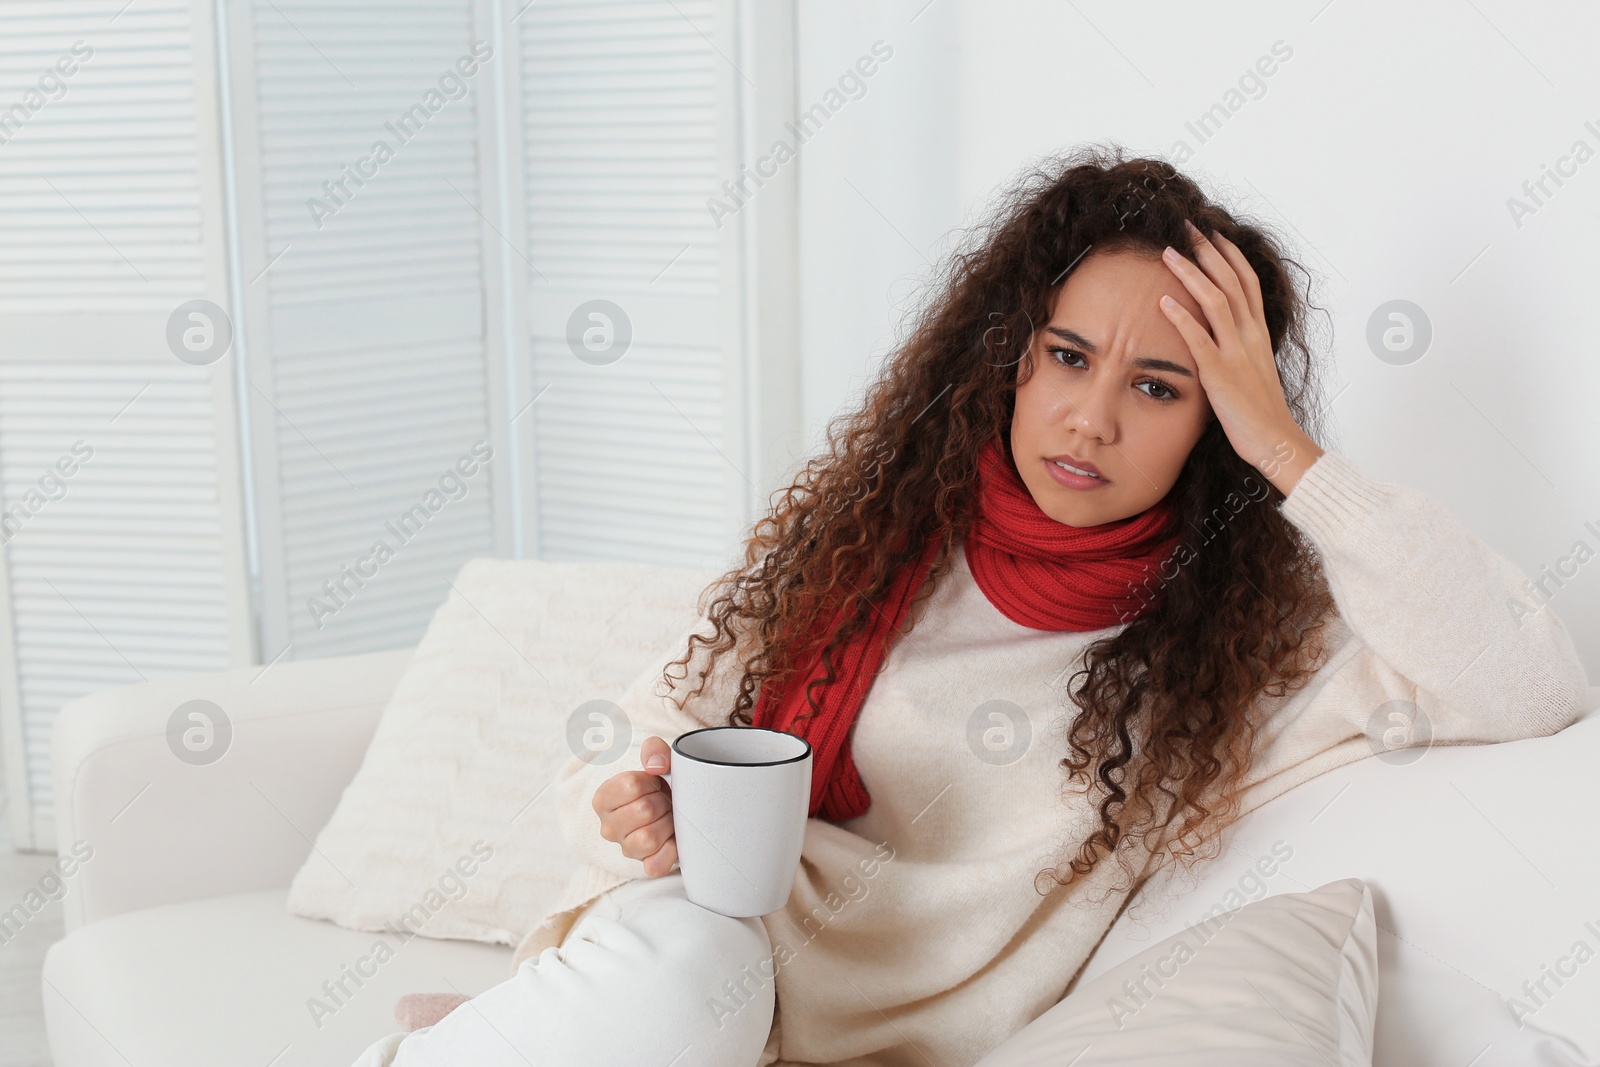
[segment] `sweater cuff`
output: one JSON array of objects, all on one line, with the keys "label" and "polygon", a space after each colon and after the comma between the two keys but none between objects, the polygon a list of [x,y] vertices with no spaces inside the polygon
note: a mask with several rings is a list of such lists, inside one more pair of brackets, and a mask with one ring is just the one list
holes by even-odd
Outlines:
[{"label": "sweater cuff", "polygon": [[1319,542],[1323,537],[1336,538],[1362,524],[1370,514],[1389,502],[1400,490],[1399,486],[1369,477],[1340,453],[1332,450],[1327,450],[1307,469],[1280,505],[1280,513]]}]

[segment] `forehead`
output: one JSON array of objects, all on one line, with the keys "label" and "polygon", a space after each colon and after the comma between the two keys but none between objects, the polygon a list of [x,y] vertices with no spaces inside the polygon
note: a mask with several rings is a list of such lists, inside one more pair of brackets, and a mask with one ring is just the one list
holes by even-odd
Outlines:
[{"label": "forehead", "polygon": [[1069,327],[1097,344],[1110,343],[1118,336],[1136,332],[1143,343],[1172,349],[1185,355],[1183,362],[1189,363],[1187,344],[1159,306],[1160,297],[1168,294],[1202,324],[1207,323],[1202,308],[1181,281],[1154,251],[1119,250],[1091,253],[1075,266],[1055,295],[1050,325]]}]

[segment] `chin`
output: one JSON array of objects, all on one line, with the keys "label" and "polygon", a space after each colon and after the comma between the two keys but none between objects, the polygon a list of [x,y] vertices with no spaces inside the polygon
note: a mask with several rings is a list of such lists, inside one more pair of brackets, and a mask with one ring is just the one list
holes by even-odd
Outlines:
[{"label": "chin", "polygon": [[1059,523],[1075,527],[1082,527],[1096,525],[1102,521],[1079,509],[1068,509],[1057,506],[1049,507],[1041,506],[1041,510],[1049,518]]},{"label": "chin", "polygon": [[1107,509],[1099,502],[1092,508],[1083,506],[1085,502],[1072,498],[1078,494],[1052,483],[1043,488],[1043,493],[1030,488],[1030,494],[1038,507],[1047,517],[1057,522],[1076,527],[1083,527],[1097,525],[1110,520],[1100,517]]},{"label": "chin", "polygon": [[1056,521],[1077,528],[1084,528],[1102,525],[1126,518],[1138,513],[1114,506],[1107,506],[1103,504],[1092,509],[1082,508],[1045,510],[1045,514]]},{"label": "chin", "polygon": [[1065,525],[1077,528],[1083,528],[1100,524],[1105,520],[1079,515],[1067,516],[1051,515],[1050,517]]}]

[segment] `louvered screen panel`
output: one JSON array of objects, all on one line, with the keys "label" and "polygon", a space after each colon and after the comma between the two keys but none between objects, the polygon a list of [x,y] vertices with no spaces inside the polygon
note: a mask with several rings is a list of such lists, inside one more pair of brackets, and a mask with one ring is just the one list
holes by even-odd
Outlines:
[{"label": "louvered screen panel", "polygon": [[22,2],[0,4],[0,257],[0,313],[168,310],[203,291],[194,84],[187,2],[143,2],[122,12],[127,0]]},{"label": "louvered screen panel", "polygon": [[536,339],[533,354],[539,382],[553,387],[538,403],[540,542],[544,559],[643,559],[686,566],[704,566],[721,551],[726,534],[723,514],[724,472],[706,460],[717,456],[701,433],[718,442],[722,429],[718,368],[703,349],[635,346],[616,366],[593,368],[575,359],[564,343]]},{"label": "louvered screen panel", "polygon": [[[108,686],[183,672],[221,669],[241,659],[249,643],[237,507],[218,477],[219,458],[232,475],[230,412],[217,404],[226,394],[226,362],[202,369],[181,362],[166,349],[166,319],[179,304],[199,297],[225,302],[218,176],[211,140],[216,85],[202,45],[212,32],[205,8],[168,0],[56,0],[33,2],[0,3],[0,505],[5,525],[0,623],[5,661],[0,699],[13,830],[19,847],[54,847],[49,752],[52,722],[64,702]],[[85,462],[72,451],[78,441],[93,455]]]},{"label": "louvered screen panel", "polygon": [[[463,561],[495,552],[494,503],[487,469],[463,479],[467,492],[405,528],[396,517],[422,502],[476,442],[491,443],[485,360],[483,250],[480,239],[477,103],[497,56],[463,77],[456,61],[473,57],[472,11],[468,2],[339,3],[275,0],[252,7],[259,139],[261,224],[266,257],[278,257],[258,284],[267,287],[266,318],[257,336],[257,378],[270,378],[271,407],[256,407],[258,459],[270,467],[261,489],[275,497],[263,510],[264,655],[323,656],[414,644]],[[467,91],[402,129],[398,121],[451,71]],[[373,146],[381,139],[394,155],[380,163]],[[371,552],[380,541],[394,554],[387,563]],[[332,213],[313,219],[311,197]]]},{"label": "louvered screen panel", "polygon": [[[537,555],[553,560],[624,559],[701,566],[720,561],[727,549],[729,478],[741,478],[724,439],[729,405],[719,338],[719,238],[705,203],[718,184],[718,124],[714,8],[710,0],[541,2],[520,16],[521,78],[534,389],[547,390],[534,409]],[[633,344],[616,363],[596,367],[577,358],[567,340],[573,310],[597,298],[620,306],[632,324]]]},{"label": "louvered screen panel", "polygon": [[229,642],[210,385],[205,371],[174,364],[0,364],[0,490],[6,506],[6,558],[28,788],[37,820],[50,816],[50,729],[61,704],[98,689],[181,673],[222,669],[229,661]]}]

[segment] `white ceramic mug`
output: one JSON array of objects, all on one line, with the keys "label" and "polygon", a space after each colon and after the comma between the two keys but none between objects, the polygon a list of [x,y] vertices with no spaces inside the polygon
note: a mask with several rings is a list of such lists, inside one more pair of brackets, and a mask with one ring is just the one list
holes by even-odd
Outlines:
[{"label": "white ceramic mug", "polygon": [[786,732],[756,727],[720,726],[687,731],[672,742],[671,772],[660,775],[670,786],[677,851],[687,900],[730,917],[760,916],[779,910],[787,902],[798,866],[809,812],[813,751],[807,740]]}]

